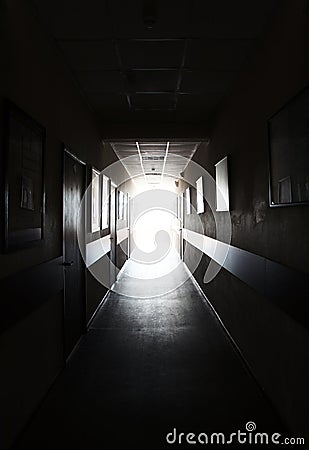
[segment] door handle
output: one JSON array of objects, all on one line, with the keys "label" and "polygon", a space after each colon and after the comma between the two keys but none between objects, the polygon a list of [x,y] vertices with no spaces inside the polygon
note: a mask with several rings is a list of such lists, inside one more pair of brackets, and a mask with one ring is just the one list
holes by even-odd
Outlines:
[{"label": "door handle", "polygon": [[69,261],[71,262],[67,261],[65,261],[61,264],[64,266],[69,267],[67,266],[72,266],[74,263],[74,261]]}]

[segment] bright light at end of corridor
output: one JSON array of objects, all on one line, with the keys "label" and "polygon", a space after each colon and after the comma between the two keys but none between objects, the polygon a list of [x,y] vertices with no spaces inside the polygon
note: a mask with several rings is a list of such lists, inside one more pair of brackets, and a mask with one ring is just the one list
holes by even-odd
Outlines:
[{"label": "bright light at end of corridor", "polygon": [[164,253],[168,252],[174,239],[174,234],[176,230],[177,223],[176,225],[177,218],[170,212],[156,209],[146,211],[138,217],[133,225],[133,238],[136,245],[141,251],[148,253],[156,251],[158,247],[158,233],[164,231],[163,241],[161,238],[161,244],[164,248]]},{"label": "bright light at end of corridor", "polygon": [[[212,212],[215,224],[216,238],[225,245],[222,251],[222,246],[211,247],[211,260],[205,271],[203,283],[210,283],[218,273],[223,265],[228,253],[232,227],[229,212],[225,216],[222,224],[222,213],[216,211],[216,181],[205,169],[194,162],[179,155],[173,154],[173,167],[186,167],[185,176],[181,175],[181,187],[174,176],[169,176],[166,169],[163,179],[152,173],[146,176],[140,173],[133,176],[123,170],[123,166],[136,167],[136,155],[132,155],[105,168],[102,174],[114,182],[114,186],[118,186],[118,192],[123,191],[130,194],[127,204],[126,228],[117,229],[112,236],[107,235],[102,238],[88,242],[87,216],[92,192],[92,184],[88,187],[81,204],[78,225],[78,241],[81,253],[89,271],[102,285],[122,295],[128,295],[123,283],[118,283],[117,276],[120,272],[130,283],[135,282],[134,298],[154,297],[172,291],[184,283],[197,268],[202,257],[205,242],[213,241],[204,236],[204,224],[192,205],[187,229],[182,223],[184,207],[185,207],[184,192],[185,187],[195,188],[197,180],[202,177],[204,186],[208,188],[203,191],[204,201]],[[118,248],[121,255],[127,255],[131,261],[120,269],[115,265]],[[117,202],[116,189],[110,189],[109,205],[113,205],[111,217],[115,217]],[[199,235],[190,231],[190,222],[193,218],[200,229]],[[188,271],[182,263],[182,258],[191,263]],[[151,280],[151,293],[147,283]],[[192,251],[192,246],[202,251]],[[122,218],[121,227],[126,219]],[[127,236],[123,237],[125,231]]]}]

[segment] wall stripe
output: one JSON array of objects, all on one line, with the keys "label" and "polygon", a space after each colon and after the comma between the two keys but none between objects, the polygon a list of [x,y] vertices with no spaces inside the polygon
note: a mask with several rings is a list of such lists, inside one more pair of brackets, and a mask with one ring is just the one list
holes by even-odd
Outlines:
[{"label": "wall stripe", "polygon": [[[110,252],[111,248],[111,243],[110,239],[111,235],[109,234],[86,245],[86,267],[89,267],[100,259],[108,253]],[[129,228],[124,228],[117,231],[117,245],[126,239],[129,235]]]},{"label": "wall stripe", "polygon": [[129,236],[129,230],[126,226],[126,228],[123,228],[117,231],[117,244],[119,244]]},{"label": "wall stripe", "polygon": [[183,229],[183,236],[186,241],[205,254],[220,264],[228,271],[255,290],[266,297],[305,327],[309,328],[308,274],[300,272],[266,258],[206,236],[187,229]]},{"label": "wall stripe", "polygon": [[93,264],[101,258],[111,250],[111,243],[110,239],[111,235],[110,234],[85,245],[87,246],[86,247],[86,266],[87,268]]},{"label": "wall stripe", "polygon": [[0,305],[1,310],[0,321],[0,333],[11,327],[17,322],[25,317],[40,306],[45,302],[60,293],[63,289],[64,284],[62,258],[61,256],[12,275],[1,280],[0,283],[1,296]]}]

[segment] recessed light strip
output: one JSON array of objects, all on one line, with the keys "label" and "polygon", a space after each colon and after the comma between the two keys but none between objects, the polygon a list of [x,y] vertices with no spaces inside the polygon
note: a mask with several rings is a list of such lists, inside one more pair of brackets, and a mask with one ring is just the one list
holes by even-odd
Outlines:
[{"label": "recessed light strip", "polygon": [[170,142],[168,140],[167,143],[166,148],[165,155],[163,163],[163,167],[161,177],[161,184],[163,181],[163,179],[165,168],[167,158],[169,147]]},{"label": "recessed light strip", "polygon": [[136,140],[136,145],[138,152],[140,160],[141,167],[144,175],[145,181],[147,183],[148,183],[147,180],[143,164],[142,157],[139,145],[139,144]]}]

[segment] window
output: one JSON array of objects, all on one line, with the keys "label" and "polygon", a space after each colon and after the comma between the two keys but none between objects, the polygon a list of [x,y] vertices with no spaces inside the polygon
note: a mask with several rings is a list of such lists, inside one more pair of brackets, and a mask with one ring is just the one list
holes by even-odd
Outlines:
[{"label": "window", "polygon": [[190,191],[190,187],[187,187],[185,192],[186,196],[185,199],[186,197],[186,214],[191,214],[191,208]]},{"label": "window", "polygon": [[123,219],[126,220],[128,219],[128,194],[124,194],[124,198],[123,199],[124,203],[123,210]]},{"label": "window", "polygon": [[104,175],[102,177],[102,227],[101,225],[102,230],[108,228],[109,224],[109,178]]},{"label": "window", "polygon": [[203,178],[201,177],[196,181],[197,199],[197,213],[199,214],[204,212],[204,208],[203,187]]},{"label": "window", "polygon": [[123,192],[122,191],[118,191],[118,218],[119,220],[123,220],[124,218],[124,209],[125,203],[124,205],[125,200],[124,197],[125,197]]},{"label": "window", "polygon": [[127,223],[127,227],[129,227],[130,215],[130,196],[128,192],[125,198],[125,204],[126,202],[125,209],[125,214],[126,218],[125,216]]},{"label": "window", "polygon": [[93,168],[92,171],[92,180],[91,203],[91,208],[92,212],[91,219],[91,232],[95,232],[100,230],[100,172]]},{"label": "window", "polygon": [[215,164],[216,174],[216,211],[229,211],[229,196],[228,177],[228,173],[227,156],[222,159],[222,160]]}]

